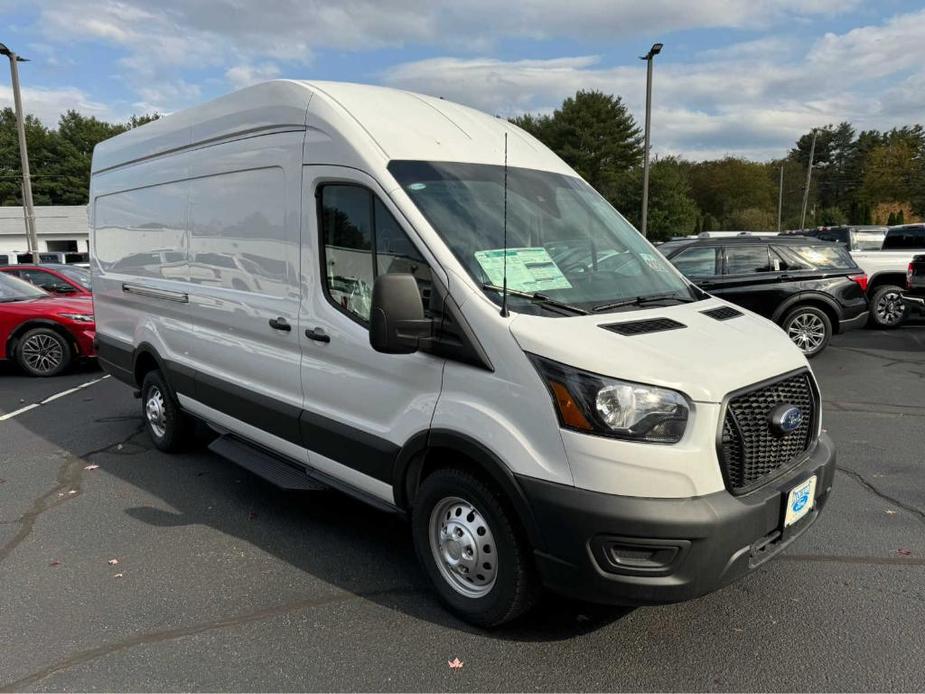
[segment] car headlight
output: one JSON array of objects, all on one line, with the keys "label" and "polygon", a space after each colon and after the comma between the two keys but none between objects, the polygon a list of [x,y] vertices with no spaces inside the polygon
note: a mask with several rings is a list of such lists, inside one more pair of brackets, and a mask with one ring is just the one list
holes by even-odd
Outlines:
[{"label": "car headlight", "polygon": [[93,323],[95,319],[93,314],[69,313],[59,313],[58,316],[77,322],[89,323]]},{"label": "car headlight", "polygon": [[643,442],[662,443],[676,443],[682,438],[687,426],[690,408],[687,398],[679,392],[659,387],[610,378],[583,371],[534,355],[529,356],[550,390],[560,422],[563,427],[588,433]]}]

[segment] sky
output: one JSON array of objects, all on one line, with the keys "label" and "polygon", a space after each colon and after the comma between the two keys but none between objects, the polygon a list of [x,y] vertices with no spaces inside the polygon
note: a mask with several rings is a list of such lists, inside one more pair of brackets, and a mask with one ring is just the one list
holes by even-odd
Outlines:
[{"label": "sky", "polygon": [[[652,144],[654,153],[702,159],[733,155],[761,161],[785,155],[798,137],[814,127],[847,120],[860,129],[882,129],[925,120],[925,0],[685,0],[325,0],[0,0],[0,41],[32,61],[20,66],[25,108],[53,127],[60,113],[70,108],[107,120],[126,120],[132,113],[169,113],[256,82],[277,78],[340,80],[379,84],[440,96],[502,116],[551,111],[579,89],[595,89],[621,96],[641,125],[644,117],[645,63],[639,59],[656,40],[665,46],[656,60],[653,93]],[[0,107],[12,105],[8,71],[0,66]]]}]

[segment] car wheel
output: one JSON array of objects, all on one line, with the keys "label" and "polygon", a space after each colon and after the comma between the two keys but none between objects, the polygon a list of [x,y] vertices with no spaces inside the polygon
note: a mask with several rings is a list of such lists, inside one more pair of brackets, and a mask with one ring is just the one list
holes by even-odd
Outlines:
[{"label": "car wheel", "polygon": [[17,344],[16,351],[17,360],[21,368],[30,375],[40,377],[48,377],[58,375],[68,367],[72,360],[72,351],[67,339],[51,328],[40,327],[29,330],[22,337]]},{"label": "car wheel", "polygon": [[159,370],[148,371],[143,381],[141,402],[146,428],[156,448],[165,452],[177,452],[185,444],[189,427],[189,421],[179,407],[162,374]]},{"label": "car wheel", "polygon": [[458,469],[439,469],[426,478],[415,500],[412,512],[412,531],[417,556],[441,600],[463,620],[482,627],[494,627],[514,619],[529,609],[538,597],[539,587],[530,547],[514,517],[503,502],[500,494],[477,477]]},{"label": "car wheel", "polygon": [[877,288],[870,297],[870,313],[873,324],[881,328],[893,328],[899,326],[906,318],[906,307],[902,298],[902,288],[892,285],[884,285]]},{"label": "car wheel", "polygon": [[790,339],[803,353],[808,358],[814,357],[824,350],[831,338],[832,332],[832,322],[823,310],[808,306],[801,306],[790,311],[783,320],[782,327]]}]

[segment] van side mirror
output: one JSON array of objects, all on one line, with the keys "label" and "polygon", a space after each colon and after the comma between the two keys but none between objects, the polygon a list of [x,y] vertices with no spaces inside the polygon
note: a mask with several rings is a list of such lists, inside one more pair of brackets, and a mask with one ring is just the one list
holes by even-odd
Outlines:
[{"label": "van side mirror", "polygon": [[432,333],[432,321],[425,318],[423,303],[416,279],[410,274],[397,273],[381,275],[375,279],[372,293],[370,317],[370,343],[374,350],[388,354],[409,354],[417,351],[422,340],[430,338]]}]

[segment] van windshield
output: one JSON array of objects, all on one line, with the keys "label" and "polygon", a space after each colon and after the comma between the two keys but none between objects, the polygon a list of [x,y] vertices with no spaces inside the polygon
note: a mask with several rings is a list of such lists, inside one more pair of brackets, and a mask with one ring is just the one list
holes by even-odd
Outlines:
[{"label": "van windshield", "polygon": [[[538,314],[561,303],[587,311],[630,310],[659,302],[672,303],[696,301],[702,296],[679,276],[669,263],[618,213],[584,181],[576,177],[522,168],[509,167],[507,177],[507,244],[504,237],[505,167],[479,164],[393,160],[388,169],[435,230],[475,280],[497,304],[501,295],[494,287],[502,286],[506,262],[508,289],[519,294],[508,298],[513,310]],[[554,301],[544,303],[531,300],[535,292]]]}]

